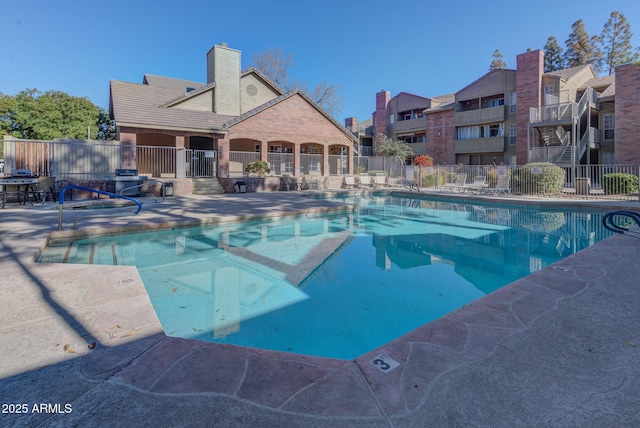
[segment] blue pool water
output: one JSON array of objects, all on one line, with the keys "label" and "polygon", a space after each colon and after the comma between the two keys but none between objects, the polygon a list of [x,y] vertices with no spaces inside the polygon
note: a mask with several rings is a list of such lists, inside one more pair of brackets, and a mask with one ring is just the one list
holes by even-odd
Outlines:
[{"label": "blue pool water", "polygon": [[131,235],[86,239],[46,249],[40,258],[41,262],[57,262],[136,265],[165,332],[173,336],[344,359],[355,358],[501,287],[593,244],[610,234],[601,225],[602,213],[562,210],[541,211],[523,207],[496,206],[382,196],[351,196],[343,201],[359,206],[356,211],[222,225],[216,227],[167,230]]}]

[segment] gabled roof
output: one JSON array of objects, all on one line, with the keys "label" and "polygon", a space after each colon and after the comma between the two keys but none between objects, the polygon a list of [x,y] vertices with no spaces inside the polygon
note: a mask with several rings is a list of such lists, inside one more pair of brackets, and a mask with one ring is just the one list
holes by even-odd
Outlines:
[{"label": "gabled roof", "polygon": [[314,102],[302,91],[298,89],[294,90],[273,99],[241,115],[231,119],[223,125],[222,129],[228,131],[232,126],[249,118],[287,99],[297,95],[301,97],[315,109],[331,122],[342,132],[354,142],[357,142],[357,138],[323,109]]},{"label": "gabled roof", "polygon": [[190,91],[180,96],[174,98],[161,105],[161,107],[169,107],[177,104],[195,96],[199,95],[208,90],[210,90],[215,87],[215,82],[212,83],[198,87],[199,88],[194,88]]},{"label": "gabled roof", "polygon": [[[127,126],[162,129],[186,130],[195,132],[214,133],[223,132],[222,127],[224,123],[229,121],[234,116],[222,115],[207,111],[194,111],[163,107],[166,102],[181,96],[184,92],[184,86],[166,85],[137,84],[119,81],[111,81],[111,104],[110,108],[113,116],[119,126]],[[175,79],[162,78],[162,83],[175,83]],[[144,80],[148,83],[147,75]],[[157,78],[154,83],[158,82]]]},{"label": "gabled roof", "polygon": [[241,78],[247,76],[245,75],[253,74],[262,80],[265,84],[273,89],[277,93],[281,95],[284,93],[280,87],[278,86],[270,79],[258,70],[252,67],[250,67],[241,73]]},{"label": "gabled roof", "polygon": [[516,70],[510,69],[494,69],[485,74],[466,86],[461,89],[454,94],[456,96],[467,89],[472,87],[479,83],[480,82],[491,77],[495,74],[500,73],[516,73]]},{"label": "gabled roof", "polygon": [[455,94],[447,94],[435,97],[432,99],[432,103],[430,108],[424,110],[423,113],[424,114],[434,113],[440,111],[452,109],[455,105]]},{"label": "gabled roof", "polygon": [[594,76],[596,75],[591,65],[587,64],[588,65],[582,65],[560,70],[552,71],[553,72],[544,73],[545,76],[554,77],[559,78],[565,81],[571,79],[575,75],[587,68],[590,68]]},{"label": "gabled roof", "polygon": [[184,93],[186,93],[188,88],[198,88],[204,85],[204,83],[180,79],[165,77],[148,74],[143,75],[143,84],[146,84],[150,86],[159,87],[169,89],[173,89],[180,90]]}]

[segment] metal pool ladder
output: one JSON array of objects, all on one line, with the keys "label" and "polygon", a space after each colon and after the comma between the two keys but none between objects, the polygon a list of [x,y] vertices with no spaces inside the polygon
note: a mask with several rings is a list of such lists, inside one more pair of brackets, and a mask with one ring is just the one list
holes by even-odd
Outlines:
[{"label": "metal pool ladder", "polygon": [[[131,201],[137,203],[137,209],[133,215],[137,215],[142,209],[142,203],[137,199],[104,191],[100,190],[77,185],[69,185],[64,187],[60,190],[58,199],[59,203],[58,208],[59,211],[58,216],[58,231],[62,231],[63,215],[64,193],[70,189],[76,189],[108,196],[112,198],[119,198]],[[80,216],[74,222],[73,229],[77,229],[77,224],[80,219],[87,216]],[[114,216],[127,216],[131,214],[111,214]]]}]

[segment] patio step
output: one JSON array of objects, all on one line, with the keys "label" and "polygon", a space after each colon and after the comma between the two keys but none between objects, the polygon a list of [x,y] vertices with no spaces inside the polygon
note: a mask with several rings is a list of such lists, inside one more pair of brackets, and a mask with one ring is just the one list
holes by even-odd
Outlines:
[{"label": "patio step", "polygon": [[218,179],[214,177],[215,178],[192,178],[192,193],[195,195],[203,195],[220,194],[224,193],[224,189]]}]

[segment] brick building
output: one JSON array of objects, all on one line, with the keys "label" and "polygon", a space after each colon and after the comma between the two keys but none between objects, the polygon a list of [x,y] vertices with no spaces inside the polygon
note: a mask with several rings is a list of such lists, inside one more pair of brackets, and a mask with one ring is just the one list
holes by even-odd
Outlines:
[{"label": "brick building", "polygon": [[373,115],[375,133],[406,141],[413,149],[415,154],[427,153],[433,157],[436,164],[452,164],[479,165],[495,163],[514,165],[537,161],[548,161],[559,165],[618,164],[635,164],[640,162],[637,126],[640,120],[640,66],[631,64],[617,67],[614,76],[597,77],[590,64],[552,72],[544,72],[544,53],[540,50],[530,50],[517,56],[516,70],[504,69],[492,70],[452,95],[429,98],[401,93],[392,98],[387,90],[376,93],[376,110]]},{"label": "brick building", "polygon": [[[175,180],[177,194],[193,192],[194,180],[220,181],[227,192],[232,189],[237,178],[243,176],[247,164],[255,160],[269,162],[272,176],[287,174],[295,177],[310,174],[320,177],[335,176],[353,171],[353,150],[357,139],[301,91],[284,93],[257,70],[241,71],[241,52],[223,44],[214,46],[207,54],[207,84],[159,76],[145,75],[141,84],[111,80],[110,114],[115,121],[117,137],[121,144],[154,148],[165,147],[184,151],[185,155],[177,156],[175,164],[168,165],[161,171],[143,171],[144,165],[151,164],[158,168],[157,161],[139,159],[140,152],[122,167],[135,168],[154,177],[170,177]],[[279,178],[265,177],[271,185],[256,184],[258,191],[277,188]]]}]

